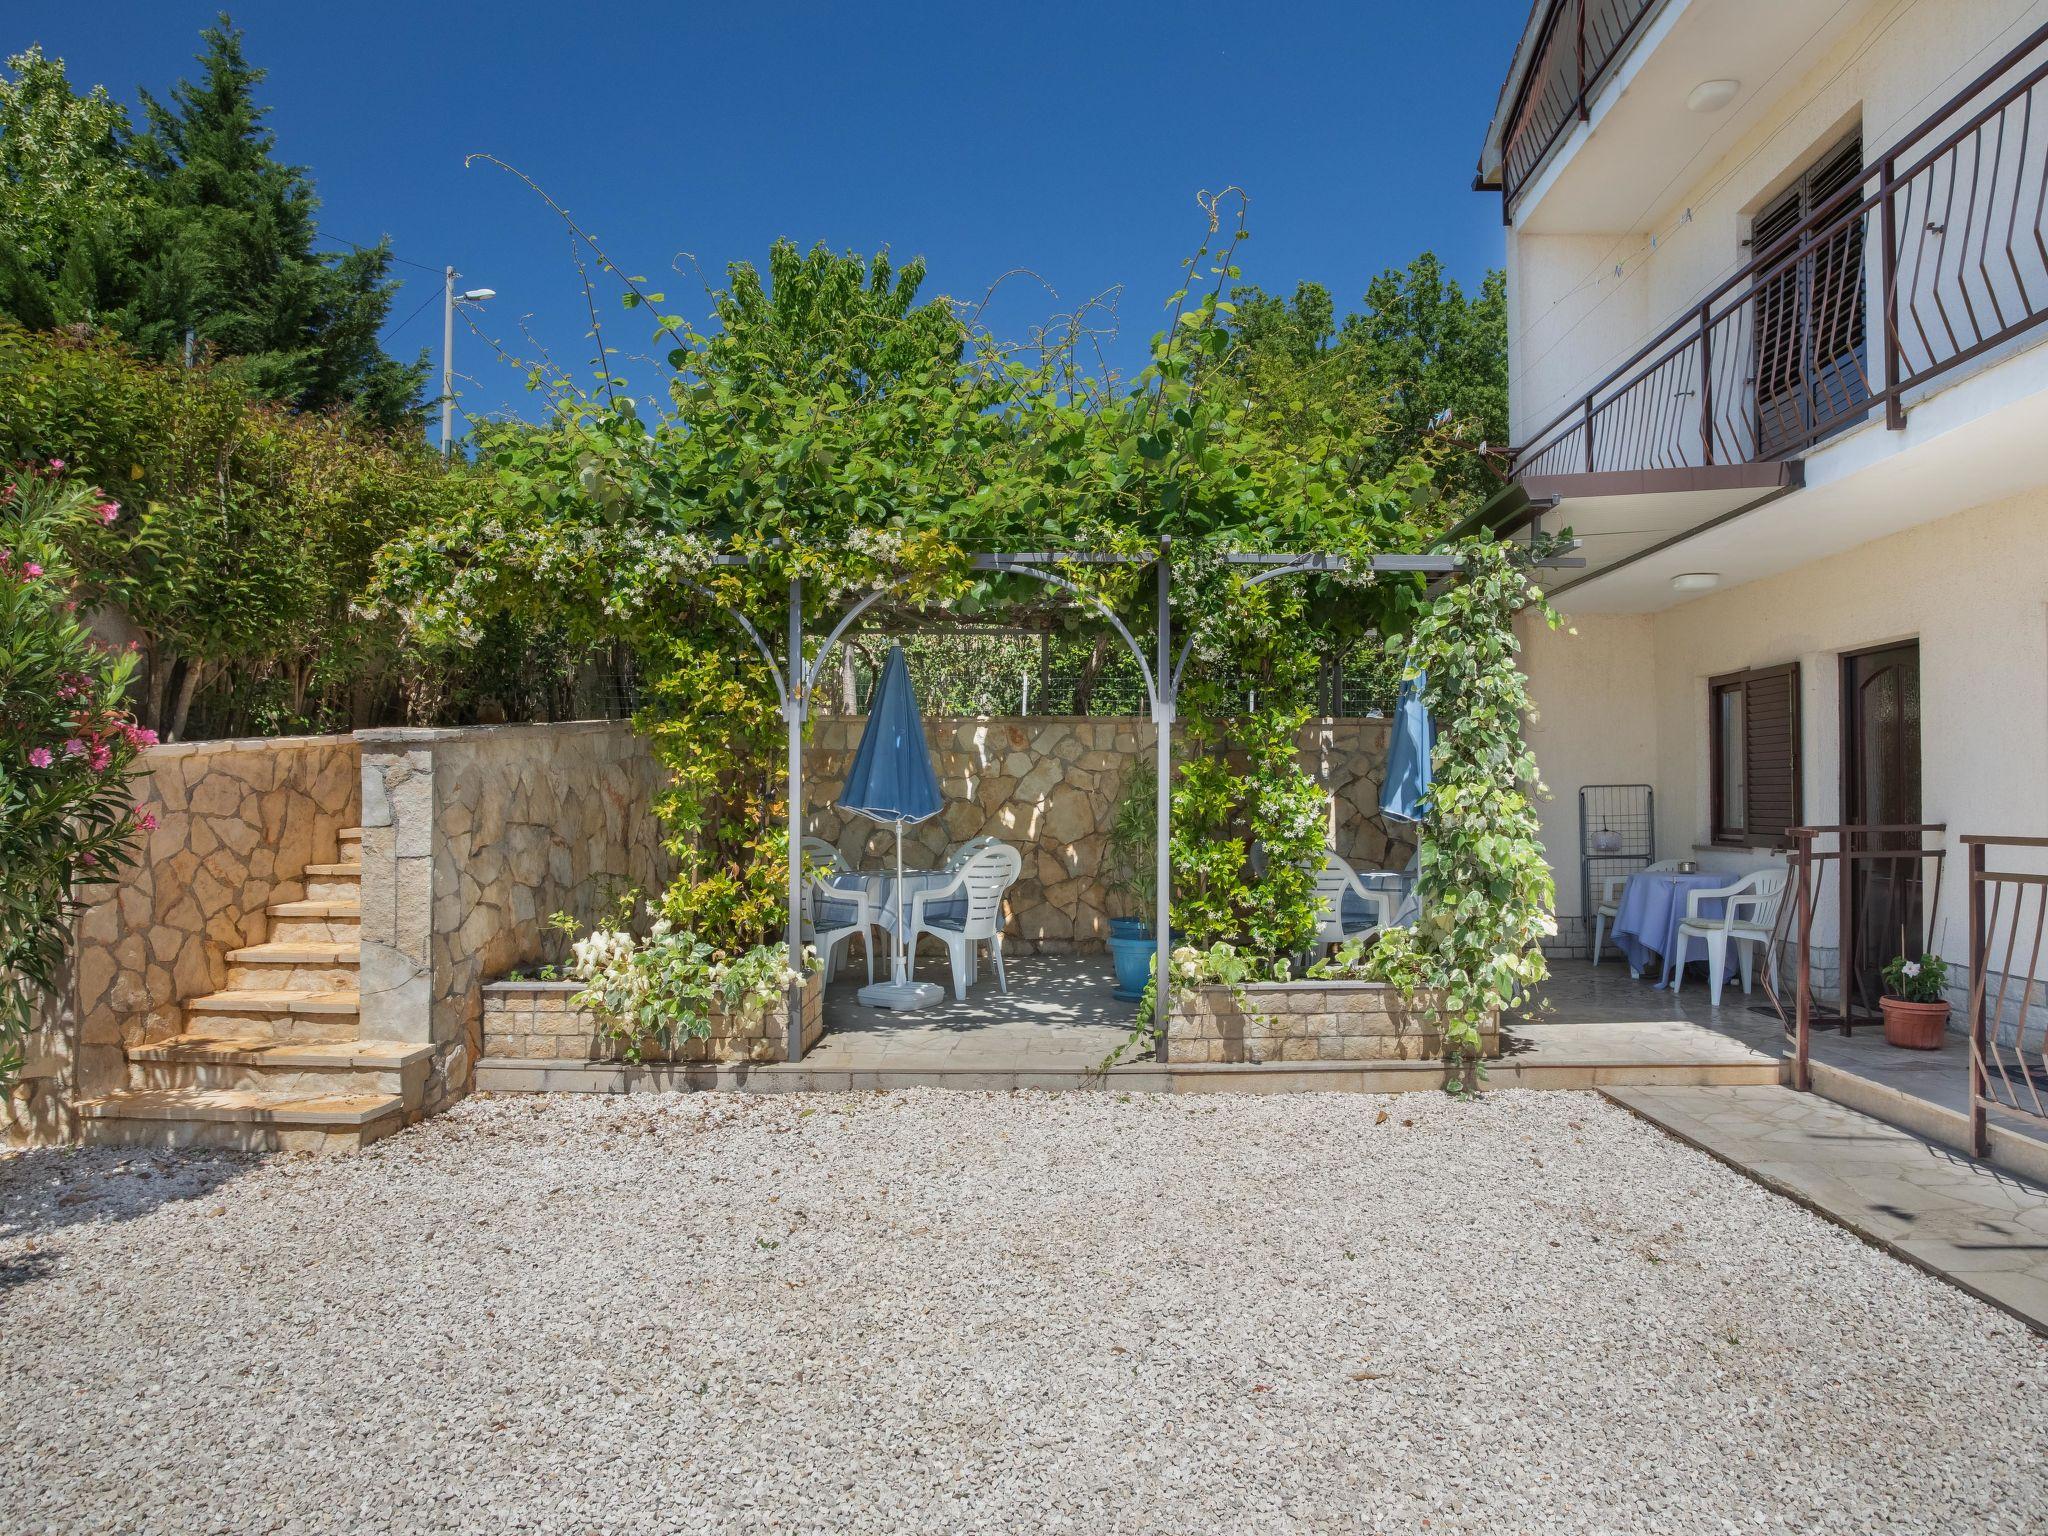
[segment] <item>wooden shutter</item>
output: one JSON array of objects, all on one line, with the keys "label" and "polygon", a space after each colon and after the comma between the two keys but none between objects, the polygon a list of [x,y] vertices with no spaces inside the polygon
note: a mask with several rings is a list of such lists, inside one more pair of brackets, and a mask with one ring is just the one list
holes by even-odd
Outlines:
[{"label": "wooden shutter", "polygon": [[[1832,428],[1860,418],[1868,396],[1864,306],[1862,217],[1815,244],[1807,244],[1828,222],[1825,215],[1796,242],[1809,247],[1800,260],[1763,284],[1754,303],[1754,380],[1758,453],[1765,458],[1799,449]],[[1752,257],[1780,257],[1797,247],[1784,243],[1787,234],[1822,210],[1852,208],[1859,199],[1862,183],[1862,143],[1859,129],[1833,147],[1751,220]]]},{"label": "wooden shutter", "polygon": [[1748,672],[1743,675],[1744,752],[1746,780],[1744,831],[1751,843],[1781,842],[1787,829],[1800,824],[1803,812],[1800,766],[1799,669],[1797,662]]}]

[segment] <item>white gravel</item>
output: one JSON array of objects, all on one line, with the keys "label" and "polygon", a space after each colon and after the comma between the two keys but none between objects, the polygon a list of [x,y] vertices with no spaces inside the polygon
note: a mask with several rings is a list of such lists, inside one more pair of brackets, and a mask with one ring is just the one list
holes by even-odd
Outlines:
[{"label": "white gravel", "polygon": [[1892,1260],[1590,1096],[1504,1092],[1471,1105],[1434,1098],[915,1094],[477,1100],[356,1157],[329,1160],[43,1152],[0,1161],[0,1526],[34,1532],[1218,1531],[1957,1532],[2040,1530],[2048,1514],[2048,1349],[2016,1322]]}]

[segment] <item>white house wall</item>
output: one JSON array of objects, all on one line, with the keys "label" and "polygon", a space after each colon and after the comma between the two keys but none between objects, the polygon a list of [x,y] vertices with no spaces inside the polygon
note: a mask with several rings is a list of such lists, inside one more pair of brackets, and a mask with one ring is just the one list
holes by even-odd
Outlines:
[{"label": "white house wall", "polygon": [[[1554,797],[1544,812],[1544,840],[1559,881],[1561,914],[1578,914],[1576,795],[1581,783],[1644,780],[1655,786],[1659,856],[1698,858],[1709,867],[1754,868],[1767,854],[1709,847],[1708,678],[1750,667],[1800,662],[1804,819],[1818,825],[1840,820],[1840,658],[1844,652],[1917,638],[1921,663],[1923,819],[1948,824],[1951,867],[1936,944],[1952,960],[1966,959],[1959,834],[2048,835],[2048,488],[1913,528],[1834,556],[1650,615],[1592,615],[1577,622],[1577,636],[1526,635],[1524,658],[1540,718],[1531,727],[1540,767]],[[2039,867],[2014,856],[2007,867]]]}]

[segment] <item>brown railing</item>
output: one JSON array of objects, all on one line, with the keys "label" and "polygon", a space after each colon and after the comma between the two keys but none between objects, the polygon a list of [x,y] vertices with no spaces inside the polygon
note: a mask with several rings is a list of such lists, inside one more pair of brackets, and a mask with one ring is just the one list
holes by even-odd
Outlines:
[{"label": "brown railing", "polygon": [[[1876,969],[1896,954],[1918,955],[1932,949],[1941,897],[1945,824],[1799,826],[1786,833],[1792,845],[1790,899],[1782,905],[1771,948],[1790,941],[1797,957],[1791,1012],[1787,1012],[1773,968],[1766,968],[1766,989],[1784,1027],[1794,1066],[1793,1087],[1808,1088],[1811,1029],[1820,1007],[1814,992],[1813,933],[1819,912],[1833,910],[1836,936],[1836,1027],[1846,1035],[1856,1023],[1874,1021],[1879,994]],[[1822,905],[1830,874],[1834,876],[1831,905]]]},{"label": "brown railing", "polygon": [[1502,149],[1503,207],[1509,209],[1554,147],[1574,123],[1586,120],[1588,101],[1621,56],[1656,0],[1552,0],[1537,37],[1531,65],[1520,87]]},{"label": "brown railing", "polygon": [[1989,868],[1994,851],[2004,861],[2017,849],[2048,850],[2048,838],[1965,836],[1961,840],[1968,850],[1970,954],[1968,1004],[1970,1093],[1972,1150],[1980,1157],[1988,1154],[1989,1116],[1993,1110],[2048,1126],[2048,1108],[2043,1096],[2048,1080],[2048,987],[2042,984],[2043,935],[2048,929],[2048,874]]},{"label": "brown railing", "polygon": [[[1855,182],[1731,276],[1528,441],[1514,456],[1517,476],[1756,463],[1789,456],[1882,407],[1892,428],[1904,426],[1904,397],[1953,368],[2010,341],[2048,316],[2048,28],[2042,27],[1869,165]],[[1874,296],[1864,278],[1871,259],[1878,270]]]}]

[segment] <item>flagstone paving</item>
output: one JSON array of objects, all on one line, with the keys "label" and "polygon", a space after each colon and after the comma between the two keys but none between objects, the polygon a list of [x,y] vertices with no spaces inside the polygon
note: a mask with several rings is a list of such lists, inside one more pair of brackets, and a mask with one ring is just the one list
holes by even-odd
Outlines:
[{"label": "flagstone paving", "polygon": [[1866,1238],[2021,1317],[2040,1332],[2048,1333],[2048,1191],[1814,1094],[1800,1094],[1783,1087],[1637,1087],[1608,1089],[1609,1098]]}]

